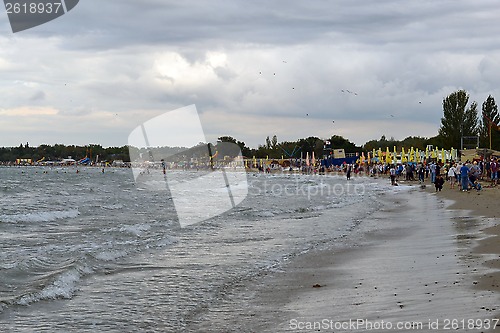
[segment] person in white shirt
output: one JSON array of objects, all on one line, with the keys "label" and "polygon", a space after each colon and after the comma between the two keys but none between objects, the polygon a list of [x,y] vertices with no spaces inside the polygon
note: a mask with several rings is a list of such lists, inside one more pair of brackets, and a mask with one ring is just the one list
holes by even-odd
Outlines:
[{"label": "person in white shirt", "polygon": [[391,185],[396,185],[396,170],[394,166],[395,165],[391,165],[389,172],[390,172]]},{"label": "person in white shirt", "polygon": [[449,169],[447,174],[449,179],[451,189],[454,189],[457,178],[458,171],[455,164],[453,164]]}]

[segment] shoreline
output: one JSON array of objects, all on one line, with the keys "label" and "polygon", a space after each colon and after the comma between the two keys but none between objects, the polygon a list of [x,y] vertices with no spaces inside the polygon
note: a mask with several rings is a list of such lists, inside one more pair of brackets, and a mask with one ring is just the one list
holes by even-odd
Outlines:
[{"label": "shoreline", "polygon": [[[429,184],[424,190],[410,183],[411,188],[409,193],[388,190],[382,194],[385,206],[367,219],[368,229],[360,230],[361,237],[350,247],[313,251],[302,255],[289,262],[278,272],[273,272],[229,291],[229,302],[222,306],[216,306],[209,312],[223,314],[225,322],[242,331],[269,332],[364,331],[368,328],[347,329],[330,326],[363,319],[366,324],[396,323],[421,324],[426,331],[431,331],[432,325],[438,325],[439,330],[450,329],[451,320],[459,321],[478,320],[485,325],[492,325],[500,308],[497,291],[488,287],[500,274],[492,274],[484,264],[486,251],[483,246],[499,247],[491,238],[485,238],[485,232],[496,232],[500,229],[487,229],[493,221],[456,209],[471,209],[481,205],[475,200],[467,200],[468,206],[460,205],[459,199],[472,196],[481,197],[475,193],[452,192],[448,188],[437,194],[431,194]],[[490,267],[499,270],[500,260],[496,260]],[[389,177],[379,177],[379,181],[390,183]],[[240,306],[243,299],[249,310]],[[497,210],[489,214],[497,216]],[[197,329],[197,323],[189,327]],[[492,192],[492,201],[497,193]]]},{"label": "shoreline", "polygon": [[[462,192],[457,189],[450,189],[449,184],[445,184],[441,192],[436,193],[436,195],[452,202],[446,209],[467,211],[467,213],[481,221],[480,226],[481,238],[471,250],[471,255],[478,255],[484,257],[484,264],[486,271],[478,280],[477,289],[500,293],[500,191],[500,187],[487,187],[487,182],[482,182],[482,190],[478,192],[474,190],[467,192]],[[429,191],[433,190],[432,186]]]}]

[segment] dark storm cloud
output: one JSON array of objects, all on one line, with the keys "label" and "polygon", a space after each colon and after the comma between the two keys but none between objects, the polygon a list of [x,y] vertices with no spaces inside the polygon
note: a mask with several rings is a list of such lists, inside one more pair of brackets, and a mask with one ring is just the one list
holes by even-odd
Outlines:
[{"label": "dark storm cloud", "polygon": [[[500,94],[500,79],[497,74],[500,67],[500,47],[497,42],[500,26],[497,22],[500,10],[495,1],[450,0],[440,1],[351,0],[273,1],[182,1],[144,0],[107,1],[87,0],[79,3],[72,11],[49,23],[16,34],[15,38],[6,33],[1,39],[0,67],[4,97],[2,108],[26,107],[31,102],[59,110],[58,116],[72,115],[94,124],[94,134],[102,127],[102,141],[124,142],[129,130],[153,115],[194,103],[207,122],[207,130],[215,133],[222,128],[237,129],[233,134],[255,146],[275,129],[280,137],[302,133],[301,124],[306,120],[311,135],[325,135],[331,131],[331,119],[337,119],[336,131],[359,143],[385,135],[435,135],[442,114],[441,105],[443,97],[460,88],[466,89],[479,104],[490,94]],[[54,128],[72,126],[63,118]],[[103,124],[122,128],[112,132]],[[359,122],[358,130],[347,128]],[[406,128],[402,124],[420,124]],[[23,86],[11,82],[26,82]]]}]

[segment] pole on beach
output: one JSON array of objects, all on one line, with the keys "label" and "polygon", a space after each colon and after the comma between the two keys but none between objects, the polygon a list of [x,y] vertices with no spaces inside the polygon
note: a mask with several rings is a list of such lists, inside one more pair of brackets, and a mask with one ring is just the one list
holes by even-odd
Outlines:
[{"label": "pole on beach", "polygon": [[489,123],[489,148],[491,151],[492,147],[492,140],[491,133],[492,125],[490,121]]}]

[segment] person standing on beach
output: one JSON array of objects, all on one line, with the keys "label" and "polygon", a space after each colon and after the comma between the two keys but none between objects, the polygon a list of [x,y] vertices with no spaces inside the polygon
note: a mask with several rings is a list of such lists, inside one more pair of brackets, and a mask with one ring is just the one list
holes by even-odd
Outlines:
[{"label": "person standing on beach", "polygon": [[461,190],[464,191],[468,191],[469,183],[469,171],[470,171],[466,164],[464,163],[462,167],[460,168],[461,186]]},{"label": "person standing on beach", "polygon": [[347,180],[350,180],[351,176],[351,171],[352,167],[350,163],[348,166],[347,164],[347,172],[346,174]]},{"label": "person standing on beach", "polygon": [[442,190],[444,183],[445,182],[441,174],[438,174],[436,177],[435,184],[434,182],[435,186],[436,192]]},{"label": "person standing on beach", "polygon": [[498,166],[496,158],[493,158],[490,163],[490,167],[491,175],[492,186],[496,186],[497,185],[498,173]]},{"label": "person standing on beach", "polygon": [[394,166],[395,165],[391,165],[391,167],[389,171],[390,175],[391,183],[391,185],[396,185],[396,170]]},{"label": "person standing on beach", "polygon": [[470,179],[471,183],[475,183],[476,180],[480,178],[481,172],[481,170],[479,166],[478,165],[477,161],[474,161],[473,164],[470,169],[470,174],[471,172]]},{"label": "person standing on beach", "polygon": [[431,183],[435,183],[436,175],[436,164],[433,162],[432,162],[429,167],[431,175]]},{"label": "person standing on beach", "polygon": [[455,184],[457,176],[458,170],[457,172],[456,165],[454,164],[452,164],[448,171],[448,175],[450,184],[450,188],[453,189],[454,189]]},{"label": "person standing on beach", "polygon": [[166,164],[164,160],[165,159],[161,159],[161,163],[162,169],[164,176],[166,173]]},{"label": "person standing on beach", "polygon": [[420,165],[420,166],[418,170],[418,175],[419,181],[420,183],[424,183],[425,179],[425,167],[424,165]]},{"label": "person standing on beach", "polygon": [[462,162],[458,162],[456,166],[457,174],[456,180],[458,184],[459,183],[461,182],[460,175],[460,171],[463,165]]}]

